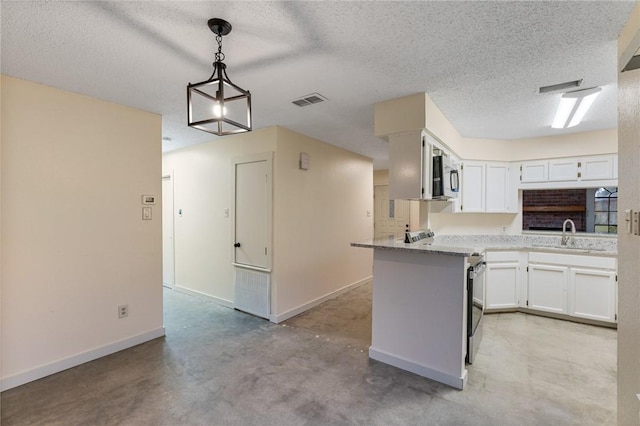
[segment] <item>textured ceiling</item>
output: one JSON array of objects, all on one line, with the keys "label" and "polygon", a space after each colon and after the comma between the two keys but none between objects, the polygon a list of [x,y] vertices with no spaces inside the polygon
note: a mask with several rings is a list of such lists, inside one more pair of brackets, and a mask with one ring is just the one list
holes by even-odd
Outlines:
[{"label": "textured ceiling", "polygon": [[[562,1],[512,2],[457,1],[421,2],[184,2],[180,1],[146,2],[1,2],[1,70],[6,74],[157,113],[163,115],[163,136],[173,140],[163,143],[163,151],[216,139],[213,135],[186,127],[186,84],[208,79],[216,46],[206,20],[216,16],[231,21],[234,30],[222,41],[229,77],[239,86],[251,90],[255,129],[278,124],[373,158],[376,169],[387,166],[387,144],[373,135],[373,106],[375,102],[426,91],[464,137],[509,139],[553,135],[569,131],[549,128],[560,93],[537,94],[538,87],[584,78],[583,87],[602,86],[604,90],[582,124],[569,130],[575,132],[616,127],[616,39],[636,2],[584,2]],[[292,99],[315,92],[325,95],[330,101],[302,108],[290,104]]]}]

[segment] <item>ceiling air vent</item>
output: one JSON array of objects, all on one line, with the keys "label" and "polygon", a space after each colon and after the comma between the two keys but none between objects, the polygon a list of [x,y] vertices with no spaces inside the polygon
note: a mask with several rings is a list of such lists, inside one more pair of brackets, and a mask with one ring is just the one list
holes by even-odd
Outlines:
[{"label": "ceiling air vent", "polygon": [[327,101],[327,98],[317,93],[311,93],[313,94],[306,95],[300,98],[293,100],[292,103],[300,107],[316,104],[322,102]]},{"label": "ceiling air vent", "polygon": [[539,93],[546,93],[558,91],[563,91],[568,89],[575,88],[579,87],[582,83],[582,79],[578,80],[546,86],[539,87]]}]

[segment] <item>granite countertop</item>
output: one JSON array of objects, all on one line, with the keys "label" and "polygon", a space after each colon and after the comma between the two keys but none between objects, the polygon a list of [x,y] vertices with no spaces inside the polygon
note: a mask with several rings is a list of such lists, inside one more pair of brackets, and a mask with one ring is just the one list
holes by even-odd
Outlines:
[{"label": "granite countertop", "polygon": [[467,247],[460,244],[441,245],[422,241],[414,243],[404,243],[404,239],[390,239],[380,239],[351,243],[351,246],[356,247],[415,252],[459,256],[465,257],[479,254],[483,252],[485,248],[479,247]]},{"label": "granite countertop", "polygon": [[531,235],[444,235],[435,237],[432,243],[422,242],[407,244],[401,239],[379,239],[353,243],[350,245],[357,247],[430,253],[460,256],[469,256],[491,250],[495,251],[504,250],[522,250],[581,255],[617,256],[617,239],[609,237],[594,237],[578,235],[571,235],[567,245],[563,247],[560,243],[561,236]]}]

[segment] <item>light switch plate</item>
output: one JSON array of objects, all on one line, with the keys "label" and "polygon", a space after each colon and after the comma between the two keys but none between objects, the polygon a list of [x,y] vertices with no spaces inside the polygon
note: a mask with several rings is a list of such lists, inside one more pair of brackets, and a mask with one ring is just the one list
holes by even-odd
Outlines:
[{"label": "light switch plate", "polygon": [[302,152],[300,153],[299,168],[302,170],[308,170],[310,166],[310,159],[309,154]]},{"label": "light switch plate", "polygon": [[145,220],[151,220],[152,218],[152,208],[150,207],[143,207],[142,210],[142,219]]}]

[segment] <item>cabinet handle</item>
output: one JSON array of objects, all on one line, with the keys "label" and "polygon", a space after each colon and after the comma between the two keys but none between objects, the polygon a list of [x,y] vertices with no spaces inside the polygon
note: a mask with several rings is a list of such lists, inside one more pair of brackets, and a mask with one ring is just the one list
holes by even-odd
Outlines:
[{"label": "cabinet handle", "polygon": [[239,242],[236,242],[234,245],[234,247],[238,248],[242,246],[241,245]]}]

